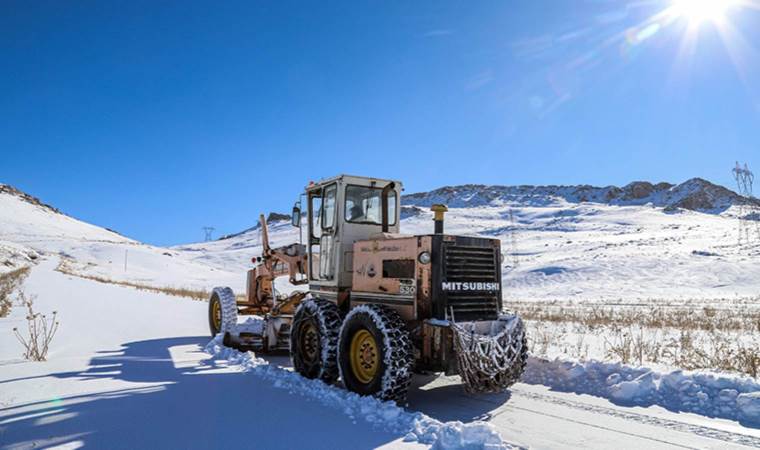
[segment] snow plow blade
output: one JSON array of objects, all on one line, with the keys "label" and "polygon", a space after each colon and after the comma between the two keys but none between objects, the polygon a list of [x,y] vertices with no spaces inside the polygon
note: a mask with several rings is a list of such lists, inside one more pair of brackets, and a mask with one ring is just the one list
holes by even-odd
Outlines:
[{"label": "snow plow blade", "polygon": [[230,331],[224,332],[223,345],[232,348],[242,351],[251,351],[263,353],[268,353],[284,351],[289,351],[290,322],[289,317],[277,317],[255,318],[251,317],[245,322],[239,324]]}]

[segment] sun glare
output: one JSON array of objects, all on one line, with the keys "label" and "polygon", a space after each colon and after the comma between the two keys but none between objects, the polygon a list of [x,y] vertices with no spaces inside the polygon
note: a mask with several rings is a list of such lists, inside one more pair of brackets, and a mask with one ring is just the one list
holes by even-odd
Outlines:
[{"label": "sun glare", "polygon": [[737,0],[672,0],[671,12],[674,16],[687,19],[693,24],[699,24],[703,22],[722,22],[727,11],[739,1]]}]

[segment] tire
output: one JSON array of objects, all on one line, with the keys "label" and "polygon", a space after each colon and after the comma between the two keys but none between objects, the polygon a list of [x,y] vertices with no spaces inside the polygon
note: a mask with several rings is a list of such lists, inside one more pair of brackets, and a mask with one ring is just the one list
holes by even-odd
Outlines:
[{"label": "tire", "polygon": [[[516,356],[513,364],[505,373],[498,376],[504,386],[508,387],[519,381],[527,365],[528,357],[528,350],[527,335],[523,320],[516,316],[511,316],[508,320],[515,320],[519,321],[514,331],[511,336],[512,339],[520,341],[519,351],[519,355]],[[502,345],[506,346],[506,342],[502,342]],[[513,355],[509,354],[506,356],[510,357]]]},{"label": "tire", "polygon": [[490,347],[492,354],[481,354],[484,347],[467,339],[472,331],[459,327],[454,327],[454,346],[460,375],[467,393],[486,393],[503,392],[520,380],[527,364],[528,356],[527,338],[523,321],[516,315],[505,315],[498,318],[508,332],[499,332],[493,339],[497,339],[498,347]]},{"label": "tire", "polygon": [[528,349],[527,334],[524,326],[524,322],[520,321],[519,332],[515,335],[520,337],[521,342],[520,353],[510,371],[508,377],[511,381],[510,386],[519,381],[527,365],[528,359]]},{"label": "tire", "polygon": [[414,360],[412,343],[404,322],[396,311],[381,305],[361,305],[352,309],[346,317],[340,331],[340,338],[338,350],[338,358],[341,376],[347,389],[362,395],[371,395],[383,400],[391,400],[402,403],[406,400],[406,396],[411,379]]},{"label": "tire", "polygon": [[210,332],[212,337],[222,333],[227,333],[233,330],[237,323],[238,315],[236,300],[234,293],[229,287],[215,287],[212,292],[209,302],[208,316]]},{"label": "tire", "polygon": [[337,354],[338,334],[340,329],[341,319],[337,305],[331,302],[320,299],[308,299],[301,303],[295,313],[291,329],[290,342],[290,350],[293,367],[298,373],[307,378],[314,379],[319,379],[326,383],[332,383],[338,379]]}]

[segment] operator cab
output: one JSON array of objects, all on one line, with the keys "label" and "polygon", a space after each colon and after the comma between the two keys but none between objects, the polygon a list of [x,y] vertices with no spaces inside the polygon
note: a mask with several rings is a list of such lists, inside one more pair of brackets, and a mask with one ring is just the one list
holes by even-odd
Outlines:
[{"label": "operator cab", "polygon": [[[305,234],[308,257],[307,272],[311,290],[315,295],[341,303],[348,294],[352,284],[353,242],[369,239],[382,233],[399,233],[401,184],[397,181],[347,175],[340,175],[307,185],[305,193],[306,211],[301,211],[301,200],[293,208],[293,225],[301,228],[301,236]],[[306,224],[301,224],[301,217],[304,212],[307,216]]]}]

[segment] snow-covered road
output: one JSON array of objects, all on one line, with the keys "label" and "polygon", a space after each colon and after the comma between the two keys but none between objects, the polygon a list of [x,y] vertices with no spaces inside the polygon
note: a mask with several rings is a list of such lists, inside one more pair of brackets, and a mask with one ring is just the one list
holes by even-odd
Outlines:
[{"label": "snow-covered road", "polygon": [[61,327],[47,362],[31,363],[20,360],[21,348],[12,336],[10,328],[23,324],[23,312],[18,308],[7,318],[0,320],[0,447],[4,449],[23,449],[56,446],[64,448],[316,448],[365,448],[407,445],[401,442],[402,434],[388,432],[361,421],[355,423],[341,411],[327,409],[228,367],[221,367],[209,362],[209,355],[201,351],[209,339],[205,303],[114,286],[68,276],[53,271],[57,261],[49,260],[35,268],[25,285],[27,293],[37,295],[36,306],[41,311],[59,310]]},{"label": "snow-covered road", "polygon": [[659,407],[620,407],[600,398],[553,391],[542,385],[517,384],[506,394],[472,397],[463,393],[456,378],[440,377],[426,385],[417,387],[410,396],[410,406],[440,420],[487,420],[496,427],[504,439],[519,445],[534,448],[578,448],[593,449],[626,448],[637,449],[700,448],[704,449],[760,447],[760,430],[747,428],[730,421],[710,419],[693,414],[674,413]]},{"label": "snow-covered road", "polygon": [[[36,267],[25,285],[28,293],[36,295],[39,311],[59,310],[61,329],[47,363],[27,363],[17,358],[20,351],[9,330],[23,322],[22,312],[17,308],[8,319],[0,319],[0,335],[4,336],[0,354],[0,447],[14,449],[59,445],[68,448],[332,448],[417,447],[421,444],[405,442],[406,434],[350,414],[333,401],[332,407],[270,376],[237,370],[202,352],[208,340],[205,303],[93,282],[53,272],[57,261],[49,260]],[[603,398],[553,390],[541,384],[517,384],[509,393],[475,397],[464,394],[456,377],[418,377],[410,393],[408,410],[421,412],[439,422],[485,420],[496,428],[506,442],[533,448],[736,448],[760,447],[760,430],[732,421],[669,411],[658,406],[632,407],[618,406]],[[290,367],[287,356],[267,357],[270,366]]]}]

